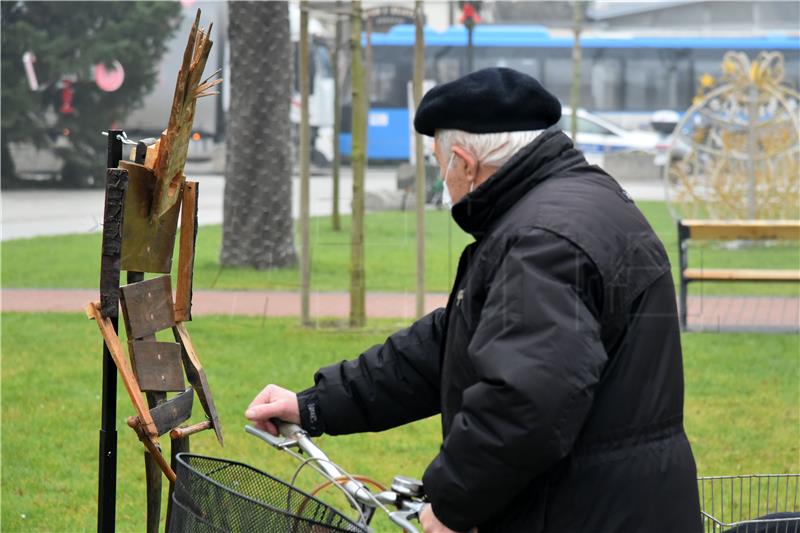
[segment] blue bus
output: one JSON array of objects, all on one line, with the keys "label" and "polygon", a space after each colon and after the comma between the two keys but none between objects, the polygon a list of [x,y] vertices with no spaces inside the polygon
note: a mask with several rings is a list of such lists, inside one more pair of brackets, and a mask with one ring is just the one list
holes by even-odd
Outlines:
[{"label": "blue bus", "polygon": [[[731,50],[743,51],[753,58],[761,51],[779,51],[784,54],[786,71],[785,82],[798,90],[800,75],[800,39],[797,35],[769,34],[739,37],[703,36],[635,36],[628,32],[585,33],[581,39],[582,49],[580,107],[628,127],[637,127],[647,123],[653,111],[665,109],[683,112],[690,106],[697,91],[697,79],[706,73],[718,78],[724,53]],[[371,36],[372,54],[370,105],[368,120],[368,158],[373,161],[391,161],[408,160],[410,151],[410,119],[408,109],[408,86],[413,74],[413,49],[415,30],[413,25],[397,25],[385,33],[375,33]],[[565,103],[569,103],[572,73],[571,54],[574,39],[569,31],[551,31],[541,26],[509,25],[479,25],[474,29],[473,45],[474,69],[492,66],[506,66],[531,74]],[[454,26],[443,32],[425,28],[425,79],[438,83],[452,81],[467,72],[467,30],[462,26]],[[351,154],[350,114],[349,93],[345,92],[344,101],[341,147],[344,157]]]}]

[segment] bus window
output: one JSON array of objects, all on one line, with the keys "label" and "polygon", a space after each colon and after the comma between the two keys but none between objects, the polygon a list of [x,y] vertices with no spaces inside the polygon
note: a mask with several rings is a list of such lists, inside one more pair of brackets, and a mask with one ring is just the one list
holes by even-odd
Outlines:
[{"label": "bus window", "polygon": [[531,47],[510,48],[502,47],[484,47],[475,49],[475,70],[491,67],[505,67],[514,69],[532,76],[537,79],[541,79],[541,68],[542,62],[540,58],[540,51]]},{"label": "bus window", "polygon": [[412,68],[413,54],[408,54],[408,50],[403,47],[395,46],[387,46],[383,47],[373,47],[372,62],[370,77],[371,82],[370,103],[372,107],[384,107],[403,108],[407,106],[406,84],[412,77]]},{"label": "bus window", "polygon": [[666,108],[677,109],[685,108],[691,104],[691,96],[687,90],[690,75],[690,65],[687,56],[658,50],[640,51],[625,61],[625,109],[635,111],[649,110]]},{"label": "bus window", "polygon": [[[544,64],[544,75],[539,81],[551,92],[557,96],[562,103],[570,103],[572,80],[572,62],[570,49],[547,49]],[[580,107],[593,108],[592,96],[591,71],[595,50],[585,48],[582,52],[583,57],[581,62]]]},{"label": "bus window", "polygon": [[435,47],[431,46],[426,52],[426,58],[425,62],[426,72],[425,79],[436,79],[437,84],[450,82],[458,78],[462,75],[462,60],[465,64],[465,52],[463,48],[449,47]]},{"label": "bus window", "polygon": [[599,56],[591,63],[590,68],[591,73],[590,80],[591,91],[590,92],[591,102],[587,107],[601,111],[610,111],[622,109],[624,90],[622,86],[623,78],[623,64],[621,58],[615,57],[605,57]]}]

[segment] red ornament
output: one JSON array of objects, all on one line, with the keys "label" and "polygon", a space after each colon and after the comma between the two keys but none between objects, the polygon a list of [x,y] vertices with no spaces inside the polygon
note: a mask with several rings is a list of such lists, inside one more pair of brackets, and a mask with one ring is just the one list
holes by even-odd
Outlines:
[{"label": "red ornament", "polygon": [[480,16],[475,8],[472,3],[466,2],[463,6],[460,22],[463,24],[468,21],[474,24],[480,22]]},{"label": "red ornament", "polygon": [[70,114],[74,113],[74,108],[72,104],[74,92],[72,88],[72,81],[65,79],[62,82],[62,101],[61,106],[59,110],[62,114]]},{"label": "red ornament", "polygon": [[107,69],[103,63],[98,63],[94,68],[94,76],[95,82],[100,89],[106,92],[112,92],[118,90],[123,84],[125,77],[125,73],[123,67],[119,61],[113,60],[113,69]]}]

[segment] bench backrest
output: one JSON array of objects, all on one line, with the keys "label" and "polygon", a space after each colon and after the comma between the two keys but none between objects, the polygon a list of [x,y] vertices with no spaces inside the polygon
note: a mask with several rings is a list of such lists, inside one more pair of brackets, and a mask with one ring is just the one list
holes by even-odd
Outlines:
[{"label": "bench backrest", "polygon": [[679,220],[678,225],[679,236],[681,240],[687,239],[702,240],[800,240],[800,220],[694,220]]}]

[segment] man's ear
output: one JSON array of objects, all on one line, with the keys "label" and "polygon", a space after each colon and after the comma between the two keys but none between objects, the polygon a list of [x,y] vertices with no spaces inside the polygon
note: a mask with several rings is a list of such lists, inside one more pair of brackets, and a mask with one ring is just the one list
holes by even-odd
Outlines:
[{"label": "man's ear", "polygon": [[470,152],[459,146],[455,145],[451,148],[453,152],[465,162],[465,174],[469,182],[473,182],[477,177],[478,164],[476,159]]}]

